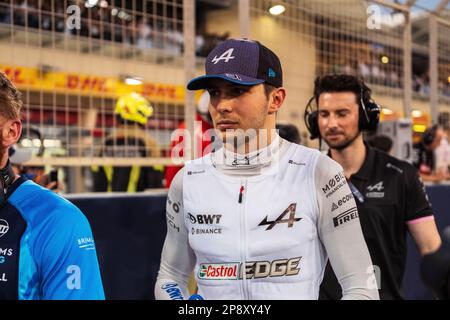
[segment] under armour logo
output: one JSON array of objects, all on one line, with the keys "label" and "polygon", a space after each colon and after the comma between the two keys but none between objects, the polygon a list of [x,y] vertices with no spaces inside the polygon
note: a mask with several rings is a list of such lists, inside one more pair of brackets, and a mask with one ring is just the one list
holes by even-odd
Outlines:
[{"label": "under armour logo", "polygon": [[226,62],[230,62],[228,61],[235,58],[235,56],[232,56],[234,49],[235,48],[232,48],[230,49],[226,51],[225,51],[218,59],[216,55],[212,60],[213,63],[216,64],[220,61],[223,60]]},{"label": "under armour logo", "polygon": [[[267,216],[260,222],[258,226],[269,225],[265,230],[270,230],[276,225],[280,223],[288,223],[288,228],[292,227],[294,223],[301,220],[303,218],[295,218],[296,208],[296,203],[293,203],[289,205],[289,206],[277,219],[273,221],[269,221],[267,220],[268,216]],[[288,214],[289,212],[289,218],[287,219],[282,219]]]}]

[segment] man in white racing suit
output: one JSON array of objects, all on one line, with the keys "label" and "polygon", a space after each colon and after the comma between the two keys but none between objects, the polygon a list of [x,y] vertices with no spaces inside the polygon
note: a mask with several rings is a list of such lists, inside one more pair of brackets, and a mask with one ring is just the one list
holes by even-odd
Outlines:
[{"label": "man in white racing suit", "polygon": [[[285,98],[285,90],[282,86],[281,62],[273,52],[258,42],[245,39],[230,39],[218,45],[208,56],[206,62],[206,75],[191,80],[187,87],[191,90],[206,88],[211,96],[209,109],[216,129],[222,137],[223,147],[201,158],[187,162],[185,166],[175,177],[169,191],[166,211],[168,231],[163,249],[155,293],[156,299],[189,299],[188,281],[193,269],[198,286],[198,294],[205,299],[317,299],[326,263],[329,258],[343,291],[343,299],[379,299],[372,263],[361,230],[356,205],[339,164],[317,151],[291,143],[270,132],[275,129],[276,115]],[[243,139],[240,134],[246,132]]]}]

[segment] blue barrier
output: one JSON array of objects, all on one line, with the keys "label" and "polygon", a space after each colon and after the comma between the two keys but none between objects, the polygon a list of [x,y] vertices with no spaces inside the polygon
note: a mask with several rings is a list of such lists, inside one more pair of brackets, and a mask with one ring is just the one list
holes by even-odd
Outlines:
[{"label": "blue barrier", "polygon": [[140,300],[147,299],[154,299],[154,286],[159,268],[161,252],[166,232],[165,207],[166,193],[158,194],[137,194],[133,195],[121,194],[108,195],[104,194],[90,194],[89,196],[77,195],[66,197],[85,213],[91,225],[96,244],[103,284],[106,298],[115,300],[128,299]]},{"label": "blue barrier", "polygon": [[[420,260],[421,258],[411,238],[408,236],[407,246],[408,252],[406,268],[403,283],[404,294],[407,299],[433,299],[433,296],[431,292],[423,283],[420,278]],[[444,228],[450,225],[450,185],[446,184],[441,185],[431,185],[426,187],[427,193],[432,206],[437,227],[441,235]]]},{"label": "blue barrier", "polygon": [[[161,191],[154,193],[127,195],[129,194],[103,194],[73,195],[66,197],[84,212],[90,222],[95,238],[105,293],[107,299],[154,299],[154,285],[159,268],[161,252],[166,232],[165,212],[166,192]],[[406,270],[403,284],[405,295],[408,299],[432,299],[431,292],[425,287],[420,278],[419,271],[420,257],[412,241],[408,238],[408,253]],[[450,225],[450,208],[448,200],[450,196],[450,185],[427,186],[427,191],[435,213],[438,228],[441,232],[445,227]]]}]

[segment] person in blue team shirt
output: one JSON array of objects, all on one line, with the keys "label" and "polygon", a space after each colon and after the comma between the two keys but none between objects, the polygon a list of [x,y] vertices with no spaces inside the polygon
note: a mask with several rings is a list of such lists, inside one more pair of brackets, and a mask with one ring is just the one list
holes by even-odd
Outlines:
[{"label": "person in blue team shirt", "polygon": [[8,155],[8,149],[17,142],[21,134],[22,126],[20,119],[22,103],[19,92],[5,75],[0,72],[0,238],[0,300],[38,300],[42,299],[73,300],[104,300],[104,294],[94,241],[89,223],[83,213],[68,201],[55,193],[17,175],[12,170]]}]

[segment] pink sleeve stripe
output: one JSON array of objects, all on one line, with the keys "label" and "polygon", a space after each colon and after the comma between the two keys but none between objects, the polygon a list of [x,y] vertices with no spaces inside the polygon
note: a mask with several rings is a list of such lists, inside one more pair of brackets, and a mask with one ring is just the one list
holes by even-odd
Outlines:
[{"label": "pink sleeve stripe", "polygon": [[412,220],[408,221],[407,224],[410,225],[420,223],[425,221],[434,220],[434,216],[432,215],[430,216],[428,216]]}]

